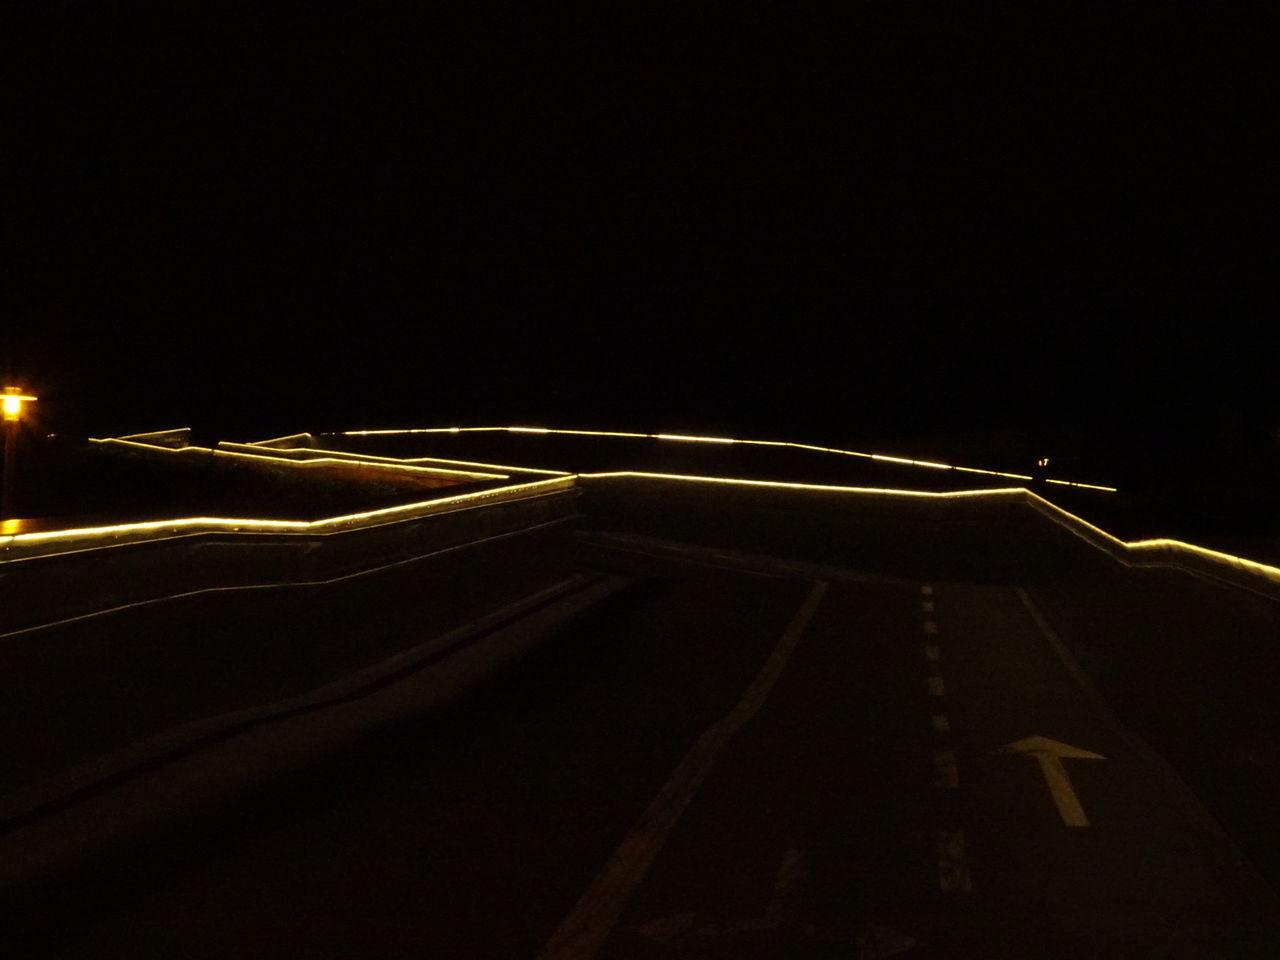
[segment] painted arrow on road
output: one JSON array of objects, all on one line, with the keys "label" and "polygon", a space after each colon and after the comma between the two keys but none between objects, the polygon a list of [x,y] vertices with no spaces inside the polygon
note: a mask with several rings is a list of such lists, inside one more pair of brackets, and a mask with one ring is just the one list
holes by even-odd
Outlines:
[{"label": "painted arrow on road", "polygon": [[1018,740],[1004,746],[993,752],[1000,753],[1021,754],[1034,757],[1038,762],[1062,821],[1069,827],[1087,827],[1089,823],[1062,762],[1062,758],[1103,760],[1107,758],[1099,754],[1038,735]]}]

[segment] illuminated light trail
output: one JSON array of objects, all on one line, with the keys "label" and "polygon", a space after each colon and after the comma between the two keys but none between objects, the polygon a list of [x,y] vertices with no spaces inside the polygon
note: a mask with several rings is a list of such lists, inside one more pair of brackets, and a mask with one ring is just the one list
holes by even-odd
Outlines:
[{"label": "illuminated light trail", "polygon": [[1093,489],[1111,492],[1117,492],[1117,488],[1108,486],[1098,485],[1079,482],[1075,482],[1053,479],[1048,479],[1046,482],[1054,484]]},{"label": "illuminated light trail", "polygon": [[[1166,538],[1158,538],[1133,541],[1124,541],[1093,524],[1031,491],[1024,491],[1033,506],[1039,508],[1042,513],[1091,545],[1097,546],[1096,542],[1081,533],[1080,527],[1096,535],[1110,546],[1121,548],[1122,554],[1109,553],[1126,564],[1133,565],[1123,554],[1131,553],[1148,554],[1169,550],[1188,553],[1231,566],[1239,567],[1280,584],[1280,568],[1256,561],[1182,541]],[[1152,559],[1137,563],[1139,565],[1177,565]],[[1064,524],[1063,518],[1071,522]]]},{"label": "illuminated light trail", "polygon": [[204,587],[172,594],[138,600],[57,620],[15,629],[0,633],[0,640],[42,631],[139,608],[201,595],[268,590],[281,590],[327,586],[368,576],[481,545],[560,525],[565,520],[553,520],[535,526],[498,534],[476,540],[437,549],[430,552],[327,578]]},{"label": "illuminated light trail", "polygon": [[[790,482],[629,471],[579,474],[582,479],[630,477],[771,488],[926,498],[953,498],[1018,495],[1026,498],[1031,505],[1043,508],[1042,512],[1092,545],[1098,545],[1088,537],[1083,536],[1078,528],[1084,528],[1127,553],[1141,554],[1167,550],[1183,551],[1222,563],[1238,566],[1280,583],[1280,568],[1248,559],[1177,540],[1162,538],[1126,542],[1025,488],[1000,488],[943,492],[898,490],[894,489],[794,483]],[[1139,565],[1158,565],[1160,561],[1148,561]],[[1060,518],[1067,518],[1071,524],[1062,524]]]},{"label": "illuminated light trail", "polygon": [[1003,495],[1028,493],[1022,488],[1000,488],[943,492],[902,490],[897,489],[817,484],[737,478],[730,478],[632,471],[597,472],[577,475],[583,479],[629,477],[652,479],[662,479],[720,484],[858,494],[869,494],[929,498],[956,498],[987,495]]},{"label": "illuminated light trail", "polygon": [[[304,432],[258,441],[254,445],[265,446],[290,440],[301,439],[310,439],[312,434]],[[144,436],[148,434],[130,435],[133,436]]]},{"label": "illuminated light trail", "polygon": [[629,438],[643,439],[649,437],[646,434],[616,431],[596,431],[543,429],[538,432],[555,433],[555,434],[572,435],[603,436]]},{"label": "illuminated light trail", "polygon": [[1280,585],[1280,568],[1226,553],[1167,538],[1126,542],[1026,488],[1017,487],[941,492],[864,487],[630,471],[571,474],[565,472],[444,460],[440,462],[549,474],[553,475],[547,479],[315,521],[292,521],[261,519],[189,518],[0,536],[0,546],[33,542],[82,539],[88,536],[109,536],[169,528],[175,537],[208,531],[227,530],[243,533],[268,532],[315,532],[375,518],[388,518],[417,510],[424,516],[450,504],[505,498],[516,492],[559,486],[566,491],[573,488],[578,480],[628,477],[750,487],[937,499],[954,499],[980,497],[1022,497],[1035,509],[1096,548],[1102,540],[1105,552],[1128,565],[1178,565],[1168,559],[1142,559],[1142,554],[1181,552],[1246,570]]},{"label": "illuminated light trail", "polygon": [[[90,439],[91,443],[107,444],[136,447],[149,451],[196,457],[212,455],[222,457],[240,458],[249,461],[266,461],[302,467],[338,464],[347,465],[363,465],[374,469],[414,471],[431,474],[444,473],[476,479],[508,479],[508,475],[451,470],[442,468],[438,470],[401,461],[379,462],[367,462],[357,459],[358,455],[346,456],[326,456],[296,457],[240,452],[229,450],[201,447],[166,447],[122,438]],[[311,453],[328,453],[310,448],[302,448]]]},{"label": "illuminated light trail", "polygon": [[91,527],[0,536],[0,545],[8,546],[42,542],[116,538],[125,535],[170,530],[176,537],[208,532],[324,534],[342,529],[358,529],[402,519],[414,519],[448,511],[444,508],[473,504],[479,505],[487,501],[514,501],[533,491],[555,492],[573,490],[573,477],[558,477],[485,490],[309,521],[242,518],[197,517],[124,523]]},{"label": "illuminated light trail", "polygon": [[[486,473],[420,466],[410,460],[312,448],[285,448],[278,451],[281,455],[273,456],[260,453],[261,448],[248,444],[240,444],[221,441],[218,448],[185,448],[193,450],[246,457],[256,460],[274,461],[293,464],[326,463],[336,463],[356,465],[455,475],[475,479],[510,479],[509,474]],[[254,452],[246,453],[231,449],[236,447],[247,448]]]},{"label": "illuminated light trail", "polygon": [[670,434],[657,434],[652,437],[656,439],[687,442],[702,442],[728,444],[733,444],[741,441],[731,438],[707,437]]},{"label": "illuminated light trail", "polygon": [[[1025,475],[998,471],[994,471],[960,466],[954,466],[951,468],[958,471],[1000,476],[1014,479],[1031,480],[1034,478],[1029,475]],[[1112,488],[1103,488],[1106,489],[1114,489]]]},{"label": "illuminated light trail", "polygon": [[[295,452],[301,456],[320,454],[349,462],[360,462],[371,461],[395,465],[414,466],[420,464],[435,464],[444,463],[456,465],[482,467],[488,469],[539,474],[551,476],[571,476],[571,471],[544,469],[520,466],[493,464],[433,457],[399,458],[346,451],[335,451],[324,448],[306,447],[308,448],[284,448],[278,452],[286,454]],[[508,479],[510,474],[489,474],[466,471],[455,471],[439,468],[440,472],[450,473],[455,472],[481,478],[490,477]],[[256,444],[240,444],[228,443],[224,441],[221,445],[256,448]]]},{"label": "illuminated light trail", "polygon": [[[656,434],[610,431],[577,430],[534,427],[449,427],[445,428],[416,428],[344,431],[341,436],[371,436],[430,433],[489,432],[508,432],[650,439],[699,443],[738,444],[753,446],[783,447],[800,450],[861,458],[934,469],[945,469],[1031,481],[1033,476],[1016,473],[958,466],[927,461],[785,441],[750,440],[664,433]],[[1108,492],[1118,492],[1116,487],[1060,480],[1051,480],[1047,482]]]},{"label": "illuminated light trail", "polygon": [[872,454],[870,459],[881,461],[891,462],[924,467],[940,469],[954,469],[951,465],[932,462],[915,460],[879,454]]},{"label": "illuminated light trail", "polygon": [[508,431],[508,427],[459,427],[455,426],[440,428],[410,428],[344,431],[339,435],[356,436],[371,436],[405,434],[434,433],[486,432],[501,431]]},{"label": "illuminated light trail", "polygon": [[574,476],[570,471],[537,468],[509,465],[501,465],[478,462],[455,460],[440,458],[425,457],[423,458],[412,458],[404,460],[405,463],[447,463],[457,465],[482,467],[490,469],[504,470],[528,473],[543,474],[551,476],[564,477]]}]

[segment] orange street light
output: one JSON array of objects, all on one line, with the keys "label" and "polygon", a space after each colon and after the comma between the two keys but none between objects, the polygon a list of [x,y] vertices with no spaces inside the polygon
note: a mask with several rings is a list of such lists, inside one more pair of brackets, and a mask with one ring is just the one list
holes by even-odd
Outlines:
[{"label": "orange street light", "polygon": [[22,417],[25,404],[36,401],[36,397],[24,394],[19,387],[5,387],[0,396],[0,405],[5,423],[5,434],[2,491],[0,495],[0,519],[10,519],[12,514],[13,491],[18,424]]}]

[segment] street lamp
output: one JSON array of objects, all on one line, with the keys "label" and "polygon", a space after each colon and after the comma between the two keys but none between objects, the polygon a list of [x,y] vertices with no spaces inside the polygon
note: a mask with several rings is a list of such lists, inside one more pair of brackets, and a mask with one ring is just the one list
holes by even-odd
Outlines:
[{"label": "street lamp", "polygon": [[23,394],[19,387],[5,387],[0,397],[0,408],[3,412],[5,427],[2,498],[0,502],[0,519],[11,519],[12,510],[14,475],[14,465],[18,425],[22,417],[24,404],[36,401],[36,397]]}]

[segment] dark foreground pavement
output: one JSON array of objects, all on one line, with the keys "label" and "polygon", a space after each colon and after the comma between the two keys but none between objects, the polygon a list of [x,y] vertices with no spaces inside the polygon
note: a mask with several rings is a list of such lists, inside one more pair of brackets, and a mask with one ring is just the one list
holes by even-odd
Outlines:
[{"label": "dark foreground pavement", "polygon": [[153,957],[763,958],[768,957],[1082,957],[1259,958],[1280,956],[1274,896],[1175,771],[1112,712],[1066,649],[1078,625],[1063,616],[1063,598],[1003,585],[881,579],[690,550],[685,559],[596,550],[591,561],[641,577],[451,706],[369,731],[353,744],[8,894],[3,929],[6,956]]}]

